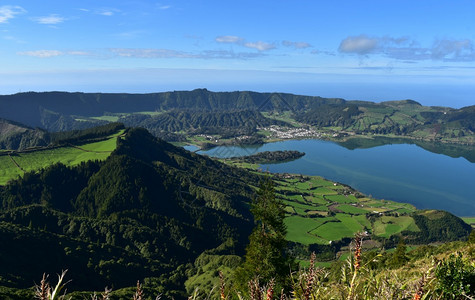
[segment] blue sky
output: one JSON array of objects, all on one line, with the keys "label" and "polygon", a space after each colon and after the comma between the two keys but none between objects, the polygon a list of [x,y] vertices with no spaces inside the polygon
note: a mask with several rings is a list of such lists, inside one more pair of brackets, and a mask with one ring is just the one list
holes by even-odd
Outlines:
[{"label": "blue sky", "polygon": [[475,104],[475,35],[475,1],[294,1],[286,0],[264,1],[134,1],[122,0],[68,1],[32,0],[26,1],[0,0],[0,95],[25,91],[42,91],[55,90],[97,92],[152,92],[205,87],[211,90],[242,90],[273,91],[377,101],[411,98],[425,104],[457,107]]}]

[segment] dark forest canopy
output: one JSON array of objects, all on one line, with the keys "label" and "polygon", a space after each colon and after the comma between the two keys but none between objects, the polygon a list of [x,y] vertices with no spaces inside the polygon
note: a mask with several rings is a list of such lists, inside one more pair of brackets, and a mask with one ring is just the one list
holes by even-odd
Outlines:
[{"label": "dark forest canopy", "polygon": [[289,161],[297,159],[305,155],[305,153],[293,150],[285,150],[283,151],[266,151],[257,153],[252,155],[239,157],[235,157],[229,158],[233,160],[247,162],[247,163],[262,164],[276,163]]}]

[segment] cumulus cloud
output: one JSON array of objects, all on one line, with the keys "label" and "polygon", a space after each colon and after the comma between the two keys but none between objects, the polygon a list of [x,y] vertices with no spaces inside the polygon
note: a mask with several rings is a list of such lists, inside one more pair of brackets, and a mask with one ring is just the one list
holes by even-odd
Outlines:
[{"label": "cumulus cloud", "polygon": [[9,21],[8,20],[12,19],[17,15],[21,14],[26,13],[26,10],[19,6],[12,6],[6,5],[8,6],[0,6],[0,23],[6,23]]},{"label": "cumulus cloud", "polygon": [[247,42],[242,45],[248,48],[252,48],[256,49],[260,51],[267,51],[273,49],[274,49],[277,47],[273,44],[267,43],[265,42],[260,41],[256,42]]},{"label": "cumulus cloud", "polygon": [[227,35],[225,36],[219,36],[215,38],[215,41],[219,43],[233,43],[238,44],[244,41],[244,39],[240,37],[236,36]]},{"label": "cumulus cloud", "polygon": [[286,40],[282,42],[283,45],[287,47],[294,47],[296,49],[303,49],[311,47],[312,46],[308,43],[304,42],[298,42],[288,41]]},{"label": "cumulus cloud", "polygon": [[33,18],[33,20],[40,24],[43,24],[52,25],[61,23],[65,21],[65,18],[55,14],[50,14],[52,15],[41,17],[39,17]]}]

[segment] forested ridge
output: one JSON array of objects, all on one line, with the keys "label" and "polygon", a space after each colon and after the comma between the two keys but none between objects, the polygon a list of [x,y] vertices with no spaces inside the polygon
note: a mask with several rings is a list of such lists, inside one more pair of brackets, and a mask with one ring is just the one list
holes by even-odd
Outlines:
[{"label": "forested ridge", "polygon": [[[129,126],[138,126],[146,128],[156,136],[171,141],[184,141],[191,136],[199,134],[213,134],[225,138],[233,138],[242,136],[257,135],[260,129],[273,125],[288,128],[296,126],[331,132],[330,136],[334,133],[364,135],[387,135],[410,138],[418,140],[475,145],[475,105],[457,109],[446,107],[431,107],[423,106],[414,100],[388,101],[379,103],[288,94],[284,93],[261,93],[246,91],[224,92],[212,92],[205,89],[197,89],[190,91],[179,91],[145,94],[68,93],[64,92],[23,93],[0,96],[0,118],[22,123],[33,128],[41,128],[52,132],[82,129],[105,124],[112,121],[121,122]],[[16,142],[0,142],[2,148],[19,146],[20,132]],[[47,142],[37,138],[36,144],[41,145]],[[30,130],[24,135],[32,135]]]},{"label": "forested ridge", "polygon": [[[247,206],[252,193],[247,181],[258,180],[241,170],[229,167],[213,160],[189,152],[158,140],[142,129],[130,129],[118,143],[117,148],[105,162],[85,162],[76,167],[68,167],[61,164],[56,164],[34,173],[26,173],[22,178],[11,182],[0,189],[0,199],[2,206],[0,217],[1,238],[0,251],[3,262],[0,277],[1,285],[24,288],[29,287],[43,271],[53,273],[60,269],[69,269],[79,275],[69,287],[74,290],[102,289],[104,285],[113,285],[118,288],[132,285],[129,278],[142,279],[147,278],[157,290],[166,287],[169,294],[182,289],[185,265],[193,262],[204,250],[216,248],[222,244],[227,245],[224,253],[242,253],[252,225],[252,219]],[[18,258],[23,267],[18,269]]]}]

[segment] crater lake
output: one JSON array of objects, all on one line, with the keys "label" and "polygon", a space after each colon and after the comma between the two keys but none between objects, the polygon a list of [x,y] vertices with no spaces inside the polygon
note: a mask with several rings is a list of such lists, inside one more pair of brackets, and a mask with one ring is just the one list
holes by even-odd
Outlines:
[{"label": "crater lake", "polygon": [[221,146],[197,153],[221,158],[250,155],[261,151],[296,150],[307,154],[294,161],[272,164],[261,164],[261,170],[279,173],[290,173],[321,176],[330,180],[348,185],[366,194],[379,199],[391,200],[413,204],[419,209],[439,209],[451,212],[458,216],[475,216],[475,164],[464,157],[459,157],[451,151],[450,156],[433,152],[444,152],[443,150],[430,152],[414,144],[386,144],[364,149],[344,147],[334,142],[319,140],[288,140],[260,145],[232,146]]}]

